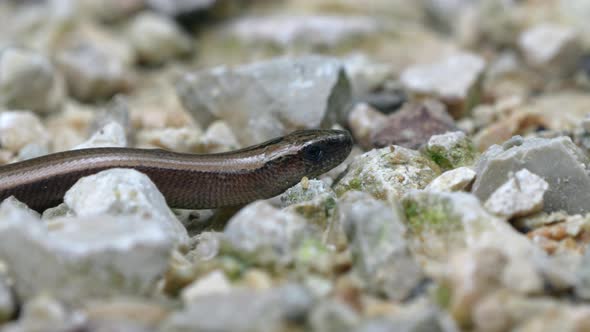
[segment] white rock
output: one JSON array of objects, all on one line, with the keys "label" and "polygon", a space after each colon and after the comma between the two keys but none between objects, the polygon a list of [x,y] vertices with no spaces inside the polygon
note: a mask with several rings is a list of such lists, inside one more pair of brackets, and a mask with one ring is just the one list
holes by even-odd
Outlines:
[{"label": "white rock", "polygon": [[110,49],[85,41],[65,49],[58,54],[57,61],[65,77],[68,84],[69,92],[76,98],[83,101],[91,101],[99,99],[109,98],[119,92],[122,92],[130,86],[131,76],[125,62],[117,55],[109,52]]},{"label": "white rock", "polygon": [[283,135],[298,129],[328,127],[339,121],[345,121],[351,96],[351,88],[341,61],[337,58],[320,56],[307,56],[296,58],[277,58],[250,64],[231,69],[227,67],[218,67],[186,74],[176,84],[178,94],[183,104],[200,125],[209,126],[214,120],[224,120],[243,146],[255,144]]},{"label": "white rock", "polygon": [[224,152],[238,149],[240,145],[228,124],[224,121],[219,120],[212,123],[211,124],[200,139],[200,152],[213,153]]},{"label": "white rock", "polygon": [[148,12],[144,12],[136,16],[133,20],[129,29],[129,40],[137,52],[140,60],[149,63],[158,64],[173,58],[177,56],[185,54],[191,50],[191,41],[187,35],[178,27],[174,21],[166,16]]},{"label": "white rock", "polygon": [[485,68],[486,64],[484,59],[474,54],[466,53],[460,53],[443,59],[439,62],[430,64],[411,66],[403,71],[400,78],[401,83],[409,90],[418,94],[432,94],[438,97],[445,99],[453,100],[458,99],[463,100],[468,98],[473,88],[478,81]]},{"label": "white rock", "polygon": [[455,169],[445,172],[433,180],[425,189],[431,191],[462,191],[466,189],[475,179],[476,175],[475,171],[468,167],[460,167]]},{"label": "white rock", "polygon": [[126,215],[136,216],[146,220],[154,221],[160,224],[165,233],[175,241],[181,243],[188,241],[188,236],[186,230],[166,204],[165,199],[148,176],[131,169],[109,169],[81,179],[67,191],[64,197],[64,201],[71,210],[80,218],[94,216],[109,215],[113,216]]},{"label": "white rock", "polygon": [[0,324],[5,322],[11,319],[14,315],[17,310],[17,304],[13,292],[11,285],[4,272],[0,276]]},{"label": "white rock", "polygon": [[526,169],[522,169],[514,174],[511,178],[492,193],[485,203],[485,208],[492,213],[508,218],[523,216],[538,212],[543,209],[543,197],[550,185],[540,177]]},{"label": "white rock", "polygon": [[287,263],[291,261],[294,255],[293,250],[304,231],[305,225],[305,220],[296,214],[280,210],[274,207],[265,201],[257,201],[243,208],[235,215],[230,219],[224,231],[225,236],[232,248],[236,253],[250,257],[254,257],[259,263],[270,262]]},{"label": "white rock", "polygon": [[28,111],[6,111],[0,113],[0,144],[2,148],[10,151],[16,153],[25,147],[31,144],[47,148],[49,141],[49,133],[43,125],[38,116]]},{"label": "white rock", "polygon": [[61,106],[65,96],[65,92],[63,79],[59,74],[49,59],[42,55],[28,50],[13,48],[8,48],[0,52],[0,105],[10,108],[17,109],[25,109],[43,113],[55,111]]},{"label": "white rock", "polygon": [[350,113],[348,119],[348,123],[356,142],[366,149],[372,148],[371,140],[371,136],[375,130],[383,124],[387,118],[387,116],[365,103],[360,103],[355,106]]},{"label": "white rock", "polygon": [[46,294],[37,296],[24,303],[21,309],[18,320],[9,324],[3,326],[2,331],[9,332],[29,332],[52,331],[60,331],[75,330],[84,324],[86,319],[82,313],[78,311],[69,312],[65,305],[49,295]]},{"label": "white rock", "polygon": [[182,290],[181,297],[186,305],[191,302],[196,298],[200,296],[204,296],[214,294],[228,293],[231,289],[231,284],[225,275],[223,271],[216,270],[206,275],[201,278],[196,280],[187,286]]},{"label": "white rock", "polygon": [[416,151],[398,146],[391,146],[385,148],[372,150],[355,158],[348,168],[347,172],[334,187],[335,192],[340,196],[347,191],[354,190],[366,192],[379,199],[395,202],[407,192],[413,189],[424,189],[440,172],[439,167],[432,161]]},{"label": "white rock", "polygon": [[311,46],[335,46],[350,39],[369,35],[378,32],[379,27],[375,20],[368,17],[313,15],[291,15],[283,15],[260,17],[248,17],[238,20],[229,27],[230,33],[242,42],[251,43],[271,43],[283,47],[296,46],[302,43]]},{"label": "white rock", "polygon": [[15,282],[15,290],[20,298],[28,299],[42,292],[48,292],[62,300],[69,302],[78,302],[89,297],[104,297],[123,294],[147,294],[152,291],[155,283],[167,268],[169,254],[174,244],[159,223],[134,217],[119,217],[101,216],[78,218],[64,218],[54,221],[54,226],[50,232],[39,219],[26,210],[10,201],[5,201],[0,206],[0,258],[5,261]]},{"label": "white rock", "polygon": [[162,148],[173,151],[180,152],[192,152],[198,149],[202,133],[200,129],[196,127],[182,127],[178,128],[161,128],[147,129],[137,132],[137,144],[140,146]]},{"label": "white rock", "polygon": [[522,33],[519,39],[519,46],[528,64],[547,73],[560,74],[569,74],[575,69],[582,54],[582,48],[576,31],[573,27],[555,25],[555,24],[544,23],[530,28]]},{"label": "white rock", "polygon": [[126,135],[125,130],[119,123],[115,122],[109,122],[105,126],[95,133],[86,141],[80,144],[73,148],[73,150],[80,149],[90,148],[105,147],[127,147],[127,139]]}]

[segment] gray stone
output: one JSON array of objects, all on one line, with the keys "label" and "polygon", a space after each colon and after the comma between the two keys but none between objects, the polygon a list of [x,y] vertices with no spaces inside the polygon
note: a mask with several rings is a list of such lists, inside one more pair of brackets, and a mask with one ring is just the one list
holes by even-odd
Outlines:
[{"label": "gray stone", "polygon": [[295,213],[279,210],[263,200],[249,204],[230,219],[224,231],[225,236],[232,253],[261,264],[275,263],[286,264],[292,261],[295,255],[294,250],[303,237],[306,225],[305,220]]},{"label": "gray stone", "polygon": [[10,283],[6,275],[2,272],[0,276],[0,324],[12,319],[17,311],[17,303]]},{"label": "gray stone", "polygon": [[158,223],[148,221],[135,217],[118,217],[100,216],[80,218],[61,218],[52,220],[50,230],[31,211],[17,204],[15,200],[6,200],[0,206],[0,258],[6,262],[9,272],[15,282],[15,289],[20,299],[29,299],[43,292],[47,292],[60,299],[69,303],[77,303],[91,297],[106,297],[123,294],[145,295],[151,293],[156,282],[167,268],[169,255],[174,243]]},{"label": "gray stone", "polygon": [[346,191],[353,190],[367,192],[379,199],[392,201],[396,201],[409,191],[413,189],[424,189],[430,181],[440,174],[439,167],[432,161],[418,152],[398,146],[392,146],[384,148],[371,150],[355,158],[348,168],[347,172],[333,188],[340,197]]},{"label": "gray stone", "polygon": [[308,319],[313,331],[337,332],[350,331],[359,324],[360,320],[359,314],[355,310],[345,303],[334,300],[322,300],[312,309]]},{"label": "gray stone", "polygon": [[458,330],[450,320],[434,306],[419,302],[418,304],[403,309],[396,314],[387,316],[380,318],[376,318],[368,319],[352,331],[359,332],[385,332],[389,331],[404,332],[454,332]]},{"label": "gray stone", "polygon": [[586,300],[590,300],[590,248],[586,247],[584,254],[579,266],[578,270],[576,274],[577,280],[575,287],[575,292],[576,296],[582,299]]},{"label": "gray stone", "polygon": [[190,52],[192,47],[190,39],[173,20],[165,16],[158,15],[154,13],[145,12],[136,16],[131,23],[129,30],[129,40],[137,52],[139,60],[145,63],[152,64],[160,64],[166,61]]},{"label": "gray stone", "polygon": [[198,297],[182,311],[172,314],[163,325],[161,329],[162,332],[215,331],[219,332],[265,332],[278,331],[285,327],[287,323],[301,321],[313,305],[313,299],[305,289],[296,285],[288,285],[263,291],[243,290],[235,290],[229,293]]},{"label": "gray stone", "polygon": [[511,178],[492,193],[484,205],[487,210],[495,214],[508,218],[523,216],[532,214],[543,210],[543,197],[549,186],[546,181],[526,169],[522,169],[514,174]]},{"label": "gray stone", "polygon": [[74,311],[70,311],[61,303],[56,299],[47,295],[41,295],[25,302],[21,308],[18,320],[2,326],[2,332],[31,332],[54,331],[68,331],[80,329],[86,321],[85,317],[80,312]]},{"label": "gray stone", "polygon": [[187,243],[188,235],[186,230],[167,205],[164,197],[149,177],[133,169],[110,169],[80,179],[65,194],[64,201],[76,216],[81,218],[106,215],[117,216],[134,216],[160,224],[165,233],[178,243]]},{"label": "gray stone", "polygon": [[549,188],[544,197],[544,211],[550,212],[560,210],[564,210],[571,214],[582,213],[590,211],[587,203],[590,199],[590,178],[588,174],[588,159],[580,149],[567,137],[558,137],[553,139],[535,138],[526,139],[514,138],[501,146],[496,145],[489,148],[482,156],[476,166],[477,177],[473,187],[473,193],[483,201],[487,200],[494,191],[509,179],[510,174],[525,168],[542,178],[549,184]]},{"label": "gray stone", "polygon": [[69,91],[75,98],[84,101],[92,101],[109,98],[117,93],[126,91],[131,84],[131,75],[125,62],[118,56],[110,53],[104,48],[89,42],[80,42],[65,49],[58,54],[57,61],[61,69],[65,76]]},{"label": "gray stone", "polygon": [[469,53],[460,53],[446,57],[435,63],[423,65],[418,65],[412,66],[404,70],[400,76],[400,80],[404,87],[414,94],[419,95],[427,95],[440,99],[458,106],[459,110],[451,113],[457,114],[461,114],[470,108],[478,94],[478,84],[486,66],[485,60],[481,57],[477,55]]},{"label": "gray stone", "polygon": [[44,113],[56,111],[62,104],[65,97],[65,92],[63,79],[58,72],[49,59],[38,53],[27,50],[15,48],[7,48],[5,49],[0,49],[0,105],[9,108],[30,110],[41,113]]},{"label": "gray stone", "polygon": [[554,24],[543,23],[532,27],[521,33],[519,40],[519,46],[528,64],[536,69],[548,74],[559,75],[570,75],[577,67],[579,60],[583,53],[583,49],[575,28],[566,26],[561,26]]},{"label": "gray stone", "polygon": [[387,118],[383,113],[381,113],[366,103],[361,103],[356,105],[349,114],[348,123],[356,143],[360,144],[363,148],[368,149],[372,148],[371,136],[375,130],[379,128]]},{"label": "gray stone", "polygon": [[339,208],[350,242],[349,246],[353,260],[353,266],[355,270],[364,280],[371,291],[380,294],[384,294],[390,299],[398,301],[408,298],[417,286],[422,282],[423,276],[422,270],[410,252],[405,238],[406,228],[403,221],[404,217],[399,205],[392,206],[365,193],[359,192],[349,192],[341,197]]},{"label": "gray stone", "polygon": [[349,83],[341,62],[334,58],[315,56],[307,56],[299,58],[280,58],[247,65],[232,69],[221,67],[186,74],[177,84],[177,90],[183,104],[201,125],[207,126],[216,119],[222,119],[228,124],[243,146],[255,144],[268,139],[283,135],[296,129],[324,127],[328,128],[338,121],[345,122],[351,95]]}]

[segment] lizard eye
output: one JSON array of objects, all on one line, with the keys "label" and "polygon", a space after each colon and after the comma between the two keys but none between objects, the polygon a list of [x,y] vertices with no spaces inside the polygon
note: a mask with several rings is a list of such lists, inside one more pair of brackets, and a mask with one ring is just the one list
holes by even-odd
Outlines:
[{"label": "lizard eye", "polygon": [[320,146],[316,145],[312,145],[304,149],[303,154],[304,154],[304,158],[308,160],[313,162],[317,162],[321,160],[323,158],[324,152],[322,148]]}]

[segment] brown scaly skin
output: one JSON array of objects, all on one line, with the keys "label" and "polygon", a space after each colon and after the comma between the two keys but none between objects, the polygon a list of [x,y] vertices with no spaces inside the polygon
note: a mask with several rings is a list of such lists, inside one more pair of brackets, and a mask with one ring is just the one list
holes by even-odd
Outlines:
[{"label": "brown scaly skin", "polygon": [[7,165],[0,167],[0,200],[13,196],[39,212],[59,204],[67,190],[80,178],[106,169],[117,168],[132,168],[148,175],[165,197],[169,206],[177,208],[198,209],[232,206],[275,196],[299,182],[302,177],[316,177],[341,163],[348,155],[352,147],[352,138],[348,132],[336,130],[302,130],[244,149],[218,154],[185,154],[156,149],[110,148],[96,148],[66,151]]}]

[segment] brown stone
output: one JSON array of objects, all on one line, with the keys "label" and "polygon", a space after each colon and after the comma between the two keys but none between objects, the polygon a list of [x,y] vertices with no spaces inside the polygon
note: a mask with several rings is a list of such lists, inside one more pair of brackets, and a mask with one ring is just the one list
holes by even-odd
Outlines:
[{"label": "brown stone", "polygon": [[401,110],[389,116],[382,127],[374,132],[372,136],[372,145],[379,148],[391,145],[397,145],[412,149],[416,149],[427,142],[431,136],[459,130],[454,121],[447,112],[443,104],[434,100],[428,100],[421,102],[407,103]]}]

